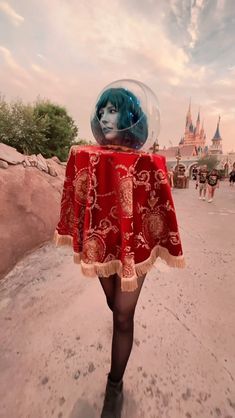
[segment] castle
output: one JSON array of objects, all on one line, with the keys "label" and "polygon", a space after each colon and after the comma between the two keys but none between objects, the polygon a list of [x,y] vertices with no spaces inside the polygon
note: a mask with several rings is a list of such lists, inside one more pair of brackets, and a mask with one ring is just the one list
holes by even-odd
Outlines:
[{"label": "castle", "polygon": [[223,170],[228,174],[235,162],[235,153],[233,152],[224,154],[222,147],[222,138],[220,134],[220,125],[221,119],[219,115],[214,136],[211,139],[211,144],[206,146],[206,135],[203,121],[201,124],[200,116],[200,112],[199,110],[195,126],[193,123],[191,111],[191,101],[190,101],[188,110],[186,115],[186,119],[184,133],[177,146],[171,146],[168,148],[158,149],[155,151],[156,147],[152,147],[152,152],[156,152],[166,157],[167,167],[173,169],[179,164],[185,168],[188,168],[191,174],[193,167],[197,166],[200,158],[212,155],[215,155],[218,161],[217,168]]},{"label": "castle", "polygon": [[211,139],[212,143],[209,148],[206,144],[206,136],[203,122],[201,125],[200,116],[200,112],[199,110],[195,126],[193,124],[191,112],[191,100],[189,106],[186,119],[184,135],[181,139],[179,143],[180,148],[184,146],[193,145],[197,154],[199,155],[218,154],[222,154],[222,139],[220,133],[219,127],[220,123],[220,115],[219,117],[216,130],[213,138]]}]

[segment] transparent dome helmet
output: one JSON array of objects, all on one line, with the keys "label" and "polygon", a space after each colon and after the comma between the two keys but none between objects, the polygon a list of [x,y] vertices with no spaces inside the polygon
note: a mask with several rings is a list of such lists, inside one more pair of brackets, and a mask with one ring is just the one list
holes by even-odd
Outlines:
[{"label": "transparent dome helmet", "polygon": [[96,141],[101,145],[117,146],[126,147],[132,149],[147,151],[158,138],[160,127],[160,114],[158,101],[156,96],[150,88],[141,82],[129,79],[124,79],[113,82],[105,87],[101,92],[96,101],[91,117],[91,128]]}]

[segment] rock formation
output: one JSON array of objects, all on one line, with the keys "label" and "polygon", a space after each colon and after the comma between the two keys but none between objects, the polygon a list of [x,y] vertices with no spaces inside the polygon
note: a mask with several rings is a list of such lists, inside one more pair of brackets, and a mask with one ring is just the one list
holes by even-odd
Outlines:
[{"label": "rock formation", "polygon": [[65,170],[65,163],[61,163],[56,156],[46,160],[41,154],[26,156],[21,154],[14,149],[4,144],[0,143],[0,261],[0,279],[13,267],[15,263],[27,253],[52,238],[58,219],[59,215],[61,194],[63,185]]}]

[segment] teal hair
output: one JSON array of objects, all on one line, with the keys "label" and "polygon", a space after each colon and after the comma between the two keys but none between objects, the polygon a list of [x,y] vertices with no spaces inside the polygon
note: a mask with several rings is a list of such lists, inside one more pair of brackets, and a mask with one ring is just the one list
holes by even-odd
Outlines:
[{"label": "teal hair", "polygon": [[98,142],[103,145],[110,144],[105,138],[100,125],[100,109],[106,106],[109,101],[112,104],[118,112],[119,116],[117,124],[119,145],[126,146],[131,148],[138,149],[142,147],[146,141],[148,136],[148,131],[147,118],[140,105],[140,102],[134,94],[128,90],[123,88],[111,88],[104,91],[97,102],[95,110],[95,114],[91,121],[91,126],[93,134]]}]

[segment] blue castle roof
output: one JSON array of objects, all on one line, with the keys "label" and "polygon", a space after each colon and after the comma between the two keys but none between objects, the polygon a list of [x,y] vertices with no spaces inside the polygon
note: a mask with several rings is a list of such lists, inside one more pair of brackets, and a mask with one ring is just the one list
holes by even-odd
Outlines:
[{"label": "blue castle roof", "polygon": [[214,140],[222,140],[221,136],[220,135],[219,127],[220,121],[220,115],[219,118],[217,125],[217,128],[213,138],[211,139]]}]

